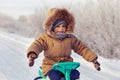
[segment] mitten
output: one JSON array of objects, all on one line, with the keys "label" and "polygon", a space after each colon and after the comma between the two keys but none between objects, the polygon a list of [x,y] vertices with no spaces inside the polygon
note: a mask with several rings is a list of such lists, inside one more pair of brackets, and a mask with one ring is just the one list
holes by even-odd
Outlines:
[{"label": "mitten", "polygon": [[100,65],[100,63],[96,60],[91,61],[93,62],[95,68],[99,71],[101,70]]},{"label": "mitten", "polygon": [[34,64],[34,61],[36,57],[36,54],[34,53],[30,53],[28,57],[29,61],[29,65],[31,68]]}]

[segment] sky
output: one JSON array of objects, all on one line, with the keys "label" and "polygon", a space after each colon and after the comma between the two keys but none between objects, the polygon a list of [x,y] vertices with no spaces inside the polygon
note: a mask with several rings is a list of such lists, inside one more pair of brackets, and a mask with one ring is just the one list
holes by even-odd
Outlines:
[{"label": "sky", "polygon": [[[63,3],[68,4],[66,3],[70,4],[71,0],[59,0],[59,3],[58,0],[0,0],[0,12],[7,14],[16,18],[17,17],[22,14],[27,14],[34,13],[34,10],[39,7],[43,7],[44,8],[46,6],[52,5],[56,6],[61,3],[62,4]],[[75,0],[77,1],[79,0]]]},{"label": "sky", "polygon": [[[26,52],[28,48],[30,45],[34,40],[33,38],[28,38],[11,33],[4,32],[0,30],[0,80],[32,80],[36,77],[38,77],[38,71],[40,65],[41,67],[41,63],[43,58],[43,54],[41,53],[38,58],[38,59],[35,60],[35,62],[34,66],[30,68],[28,65],[28,60],[26,56]],[[72,51],[72,56],[76,62],[80,62],[81,65],[80,66],[78,69],[80,72],[80,80],[120,80],[120,60],[109,59],[105,59],[105,58],[99,56],[98,61],[100,62],[101,66],[101,71],[97,71],[94,67],[92,63],[85,61],[84,59],[73,52]]]},{"label": "sky", "polygon": [[0,12],[11,15],[12,16],[16,17],[21,14],[26,14],[33,13],[34,10],[39,3],[39,0],[0,0]]}]

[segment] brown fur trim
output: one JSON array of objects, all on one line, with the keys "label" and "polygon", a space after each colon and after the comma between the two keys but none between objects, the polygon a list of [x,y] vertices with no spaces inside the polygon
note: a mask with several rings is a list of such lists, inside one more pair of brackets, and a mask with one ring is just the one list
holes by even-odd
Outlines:
[{"label": "brown fur trim", "polygon": [[44,20],[43,27],[44,29],[50,31],[51,27],[51,26],[57,19],[61,18],[65,19],[68,25],[67,32],[71,33],[72,32],[74,31],[74,27],[75,23],[73,15],[66,10],[66,9],[53,8],[49,10],[45,21]]}]

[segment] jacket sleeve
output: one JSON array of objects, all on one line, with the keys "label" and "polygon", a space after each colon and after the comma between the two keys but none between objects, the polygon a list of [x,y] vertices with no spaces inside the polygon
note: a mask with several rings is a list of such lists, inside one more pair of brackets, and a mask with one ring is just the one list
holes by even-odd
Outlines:
[{"label": "jacket sleeve", "polygon": [[34,53],[36,54],[36,57],[38,57],[39,53],[43,51],[41,50],[45,50],[47,47],[45,39],[45,37],[46,36],[42,35],[40,37],[33,42],[30,46],[27,51],[27,56],[28,58],[29,54]]},{"label": "jacket sleeve", "polygon": [[77,53],[80,55],[86,60],[90,62],[91,62],[98,57],[97,56],[93,51],[92,51],[84,44],[79,40],[75,37],[72,39],[72,49]]}]

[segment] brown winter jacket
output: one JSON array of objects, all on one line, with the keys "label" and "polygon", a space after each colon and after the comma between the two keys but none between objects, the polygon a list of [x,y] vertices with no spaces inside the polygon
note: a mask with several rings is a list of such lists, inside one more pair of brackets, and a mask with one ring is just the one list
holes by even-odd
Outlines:
[{"label": "brown winter jacket", "polygon": [[[39,38],[33,42],[31,46],[29,48],[27,52],[27,56],[28,58],[30,53],[35,53],[38,58],[39,53],[43,51],[44,49],[44,58],[42,64],[42,68],[43,66],[42,70],[44,75],[51,69],[52,69],[52,65],[57,62],[73,61],[73,58],[71,56],[71,50],[72,50],[79,54],[80,55],[86,60],[90,62],[96,58],[97,58],[97,55],[90,50],[90,49],[74,36],[73,35],[65,38],[66,39],[56,39],[54,35],[54,32],[49,32],[50,28],[49,26],[56,20],[54,19],[61,18],[61,17],[64,18],[68,23],[68,27],[66,32],[67,34],[71,32],[73,32],[74,23],[74,19],[73,16],[64,9],[58,9],[54,8],[56,9],[52,9],[52,14],[49,14],[45,22],[44,23],[44,27],[48,32],[49,33],[45,33],[41,34]],[[68,16],[67,17],[63,17],[63,16],[63,15],[58,17],[54,16],[55,15],[60,15],[60,11],[62,11],[61,15],[62,13],[67,14],[65,15],[64,16]]]},{"label": "brown winter jacket", "polygon": [[72,61],[73,61],[73,58],[71,56],[71,50],[73,50],[80,55],[85,59],[88,61],[92,61],[93,60],[98,56],[95,54],[86,46],[79,40],[75,37],[69,37],[62,40],[56,39],[47,34],[42,34],[35,42],[34,41],[28,50],[27,55],[28,57],[30,53],[33,52],[38,56],[41,51],[44,50],[44,55],[45,57],[42,64],[43,69],[43,73],[46,74],[47,71],[51,69],[52,69],[52,65],[57,62]]}]

